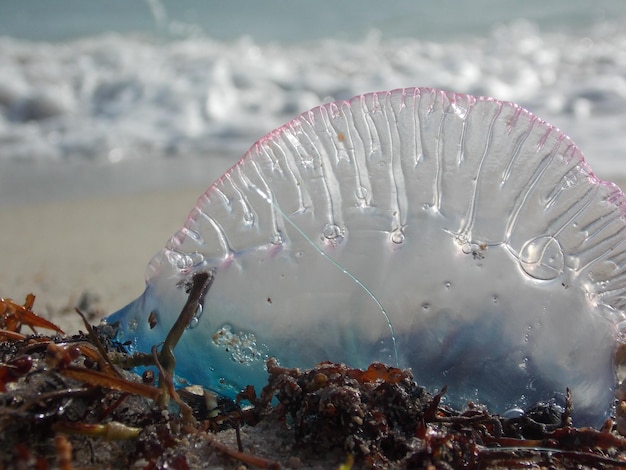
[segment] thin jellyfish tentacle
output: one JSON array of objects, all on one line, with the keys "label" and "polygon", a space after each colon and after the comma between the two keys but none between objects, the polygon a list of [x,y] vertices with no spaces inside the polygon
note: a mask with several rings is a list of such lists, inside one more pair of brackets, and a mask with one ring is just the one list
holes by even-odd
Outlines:
[{"label": "thin jellyfish tentacle", "polygon": [[[501,185],[504,186],[508,181],[512,171],[512,169],[517,161],[521,150],[524,144],[530,135],[532,131],[535,120],[533,119],[526,128],[524,132],[518,136],[514,143],[513,148],[514,150],[510,153],[510,157],[501,177]],[[509,125],[509,133],[518,121],[519,115],[521,108],[515,110],[515,116]]]},{"label": "thin jellyfish tentacle", "polygon": [[589,208],[590,204],[592,204],[596,189],[591,187],[585,194],[570,205],[567,210],[567,218],[562,222],[556,223],[559,219],[555,219],[555,224],[553,224],[559,228],[549,229],[545,231],[552,234],[553,237],[558,237],[564,230],[572,225],[579,216]]},{"label": "thin jellyfish tentacle", "polygon": [[298,224],[294,222],[292,218],[284,212],[268,194],[266,194],[257,187],[252,186],[254,190],[280,213],[284,218],[314,249],[318,253],[333,266],[345,275],[361,289],[365,292],[368,297],[374,302],[384,317],[390,333],[394,348],[393,352],[395,365],[399,367],[399,362],[396,339],[392,322],[387,312],[381,302],[373,292],[356,276],[334,259],[322,249],[300,228]]},{"label": "thin jellyfish tentacle", "polygon": [[316,118],[315,122],[310,123],[313,129],[317,129],[319,125],[322,130],[317,132],[322,146],[316,146],[307,132],[305,135],[311,149],[308,154],[312,159],[311,163],[312,167],[308,169],[312,174],[309,180],[314,179],[316,184],[314,190],[308,190],[312,200],[312,208],[320,213],[324,214],[324,224],[332,226],[336,225],[335,218],[335,205],[339,203],[337,194],[334,190],[337,185],[335,181],[329,181],[328,175],[332,166],[331,160],[332,158],[331,154],[336,148],[330,137],[330,132],[327,121],[328,118],[327,113],[321,113]]},{"label": "thin jellyfish tentacle", "polygon": [[[358,121],[359,115],[357,114],[352,116],[352,121],[353,127],[348,128],[348,139],[352,142],[357,142],[354,145],[360,145],[361,152],[358,152],[354,146],[352,150],[352,156],[354,164],[354,176],[356,185],[355,192],[357,203],[362,208],[369,207],[371,203],[372,186],[367,168],[367,157],[373,153],[373,140],[371,137],[371,130],[367,121],[367,115],[363,114],[363,125],[359,126]],[[359,104],[360,106],[364,105],[362,97]],[[364,134],[360,133],[364,130]]]},{"label": "thin jellyfish tentacle", "polygon": [[[511,243],[512,238],[518,227],[521,221],[520,214],[525,210],[532,199],[537,193],[541,191],[541,180],[549,169],[552,162],[557,153],[558,147],[561,141],[558,141],[549,153],[541,158],[541,163],[538,165],[526,184],[525,190],[519,199],[519,203],[514,210],[512,215],[509,219],[509,222],[505,233],[509,234],[507,239],[507,243]],[[544,143],[541,143],[536,147],[539,152],[543,149]]]},{"label": "thin jellyfish tentacle", "polygon": [[407,199],[406,189],[408,185],[404,162],[402,156],[403,154],[400,124],[403,120],[403,115],[406,110],[406,102],[407,96],[404,94],[395,96],[391,95],[386,95],[384,126],[384,130],[389,142],[389,171],[390,185],[393,196],[392,200],[395,208],[397,209],[396,226],[403,227],[406,225],[409,209],[409,202]]},{"label": "thin jellyfish tentacle", "polygon": [[236,184],[232,179],[232,175],[230,173],[224,176],[229,180],[230,185],[236,193],[237,199],[242,209],[243,213],[244,221],[247,223],[253,224],[255,219],[254,211],[251,204],[247,199],[246,195],[240,190]]},{"label": "thin jellyfish tentacle", "polygon": [[[298,203],[294,213],[301,213],[311,209],[312,204],[310,196],[307,195],[303,183],[303,177],[297,163],[305,160],[305,156],[307,151],[301,140],[297,142],[287,141],[286,144],[298,158],[296,159],[288,159],[286,150],[279,147],[275,150],[280,154],[279,160],[282,161],[287,169],[286,173],[289,175],[292,181],[292,186],[296,188],[297,199]],[[294,134],[306,135],[305,131],[302,127],[302,123],[293,124],[293,130]],[[258,146],[260,153],[265,154],[269,152],[266,146]]]},{"label": "thin jellyfish tentacle", "polygon": [[[353,117],[355,128],[354,138],[358,138],[358,141],[363,143],[364,152],[360,157],[356,155],[358,182],[360,186],[356,189],[363,192],[361,200],[364,207],[370,207],[375,197],[375,190],[370,167],[372,158],[376,153],[380,153],[380,148],[378,148],[376,136],[377,130],[371,116],[371,112],[355,113]],[[363,109],[367,109],[366,98],[362,97],[358,103]]]},{"label": "thin jellyfish tentacle", "polygon": [[[332,124],[329,120],[329,116],[323,114],[324,120],[324,124],[328,133],[328,148],[334,152],[320,152],[320,160],[321,181],[324,188],[324,194],[327,201],[327,221],[322,230],[322,237],[331,243],[335,243],[343,238],[342,232],[345,230],[345,223],[342,208],[343,199],[340,188],[340,185],[334,170],[340,160],[344,158],[343,153],[343,149],[339,148],[339,139],[333,137],[336,133],[331,132]],[[341,111],[334,107],[330,107],[330,112],[340,116]]]},{"label": "thin jellyfish tentacle", "polygon": [[[276,211],[274,205],[270,205],[272,210],[270,211],[271,215],[271,225],[272,229],[270,241],[271,245],[280,246],[284,243],[283,236],[284,231],[282,221],[282,215]],[[268,180],[255,160],[251,160],[250,164],[260,181],[263,185],[270,200],[274,197]],[[254,189],[259,194],[260,194],[256,189],[258,186],[249,179],[246,182],[248,188]]]},{"label": "thin jellyfish tentacle", "polygon": [[[439,180],[440,170],[439,166],[440,162],[437,156],[437,143],[440,137],[441,123],[431,123],[430,126],[437,127],[437,132],[432,139],[428,139],[420,138],[419,143],[423,157],[419,163],[421,168],[428,172],[429,166],[433,167],[432,171],[433,177],[428,183],[431,194],[428,201],[424,203],[435,212],[439,210],[440,191]],[[426,92],[424,96],[420,97],[425,101],[418,100],[416,104],[417,118],[417,124],[420,131],[416,133],[421,136],[430,135],[429,128],[430,116],[433,113],[435,97],[433,92]],[[428,102],[426,100],[430,98]]]},{"label": "thin jellyfish tentacle", "polygon": [[[389,172],[391,181],[393,208],[395,208],[394,215],[394,221],[391,228],[391,238],[392,242],[399,244],[403,242],[405,237],[404,230],[407,224],[408,210],[408,202],[405,190],[407,186],[402,164],[401,154],[397,127],[398,119],[398,113],[393,103],[391,95],[387,95],[387,99],[389,103],[386,108],[386,119],[385,132],[388,136],[390,157]],[[400,102],[401,107],[403,106],[405,95]]]},{"label": "thin jellyfish tentacle", "polygon": [[[482,155],[474,179],[469,205],[469,213],[465,218],[466,222],[459,230],[460,235],[467,237],[472,231],[475,220],[476,209],[478,202],[479,185],[483,176],[483,168],[489,154],[489,151],[493,135],[493,128],[502,110],[499,108],[492,118],[488,128],[487,135],[482,152]],[[466,125],[467,120],[464,120],[462,140],[460,143],[461,148],[464,146]],[[471,103],[467,113],[471,112],[471,107],[474,103]]]},{"label": "thin jellyfish tentacle", "polygon": [[[580,229],[580,233],[589,234],[584,237],[588,242],[584,248],[576,252],[576,258],[580,263],[574,266],[575,272],[580,276],[584,276],[584,273],[589,272],[593,267],[602,261],[608,260],[611,255],[624,252],[621,247],[626,239],[626,228],[622,227],[612,234],[607,234],[609,226],[616,221],[607,215],[599,217]],[[589,227],[596,222],[600,223],[594,234],[589,232]]]},{"label": "thin jellyfish tentacle", "polygon": [[442,142],[444,134],[443,131],[447,115],[446,113],[442,113],[435,139],[435,160],[436,164],[435,185],[435,197],[434,208],[437,212],[441,210],[443,195],[443,177],[445,169],[444,167],[443,148]]}]

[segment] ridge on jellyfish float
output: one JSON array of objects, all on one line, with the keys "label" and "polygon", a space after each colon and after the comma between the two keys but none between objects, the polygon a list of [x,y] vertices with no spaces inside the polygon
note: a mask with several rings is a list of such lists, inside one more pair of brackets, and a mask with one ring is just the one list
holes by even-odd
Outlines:
[{"label": "ridge on jellyfish float", "polygon": [[187,330],[176,349],[178,375],[232,397],[248,383],[260,389],[266,383],[265,358],[276,357],[285,367],[311,367],[327,359],[365,369],[374,360],[412,369],[417,382],[433,390],[448,384],[447,400],[460,408],[469,400],[487,404],[496,412],[528,407],[539,401],[562,398],[568,386],[573,394],[575,425],[600,425],[610,411],[617,382],[615,360],[626,303],[625,195],[615,186],[595,178],[575,144],[558,130],[514,104],[489,99],[416,88],[369,94],[312,109],[261,139],[199,199],[183,227],[149,263],[145,294],[106,320],[119,323],[122,340],[131,340],[135,350],[146,351],[163,340],[186,300],[185,285],[196,271],[215,269],[215,278],[194,328]]}]

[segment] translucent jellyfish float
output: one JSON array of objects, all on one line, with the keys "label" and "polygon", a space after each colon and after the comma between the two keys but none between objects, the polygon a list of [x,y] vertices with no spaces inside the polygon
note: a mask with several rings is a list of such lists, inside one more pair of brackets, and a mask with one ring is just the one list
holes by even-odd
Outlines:
[{"label": "translucent jellyfish float", "polygon": [[515,104],[428,89],[409,89],[363,95],[311,109],[258,141],[250,151],[201,196],[184,226],[148,264],[146,290],[141,297],[108,318],[108,323],[119,322],[122,341],[132,341],[133,351],[146,351],[161,343],[187,300],[186,286],[194,273],[213,271],[215,280],[176,349],[177,375],[231,397],[249,383],[259,390],[266,384],[265,359],[275,356],[283,366],[306,368],[328,359],[365,369],[373,360],[412,370],[416,381],[432,391],[448,384],[447,403],[461,407],[469,400],[486,404],[497,412],[528,407],[540,401],[562,398],[568,386],[572,391],[575,425],[600,425],[611,410],[616,384],[615,357],[626,300],[626,248],[625,197],[615,185],[598,180],[587,166],[579,149],[561,132]]}]

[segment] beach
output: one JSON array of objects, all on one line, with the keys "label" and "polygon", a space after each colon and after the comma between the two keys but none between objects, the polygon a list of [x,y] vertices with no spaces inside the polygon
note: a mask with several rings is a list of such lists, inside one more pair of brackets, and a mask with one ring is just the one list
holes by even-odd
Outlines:
[{"label": "beach", "polygon": [[[206,188],[192,187],[183,189],[149,192],[131,195],[36,203],[0,208],[0,219],[5,227],[0,232],[0,244],[3,248],[0,281],[0,296],[22,303],[26,294],[36,294],[35,311],[41,315],[50,318],[69,333],[75,332],[82,324],[73,309],[82,300],[100,311],[102,315],[111,313],[140,295],[144,288],[144,270],[151,257],[163,248],[169,237],[182,226],[189,211]],[[93,316],[92,322],[97,323],[100,319]]]},{"label": "beach", "polygon": [[[315,106],[371,92],[411,87],[426,87],[514,102],[562,130],[578,145],[595,174],[626,189],[626,59],[625,4],[612,0],[504,1],[383,3],[372,0],[333,2],[329,0],[291,5],[275,0],[259,4],[246,0],[218,3],[193,0],[112,0],[102,4],[71,0],[6,1],[0,3],[0,297],[22,304],[29,293],[36,296],[33,311],[61,327],[68,335],[87,330],[74,308],[79,308],[93,326],[143,293],[146,265],[184,223],[199,197],[261,137]],[[48,360],[57,352],[71,353],[66,338],[48,338],[46,348],[14,335],[3,358],[6,381],[12,380],[13,355],[31,354],[37,360],[30,373],[64,394],[79,386],[97,389],[91,412],[76,414],[91,422],[115,420],[143,427],[143,442],[156,442],[149,425],[180,431],[177,413],[152,413],[152,402],[142,401],[143,411],[129,413],[124,404],[110,415],[109,397],[116,394],[99,383],[60,380],[63,364]],[[304,454],[292,428],[284,426],[284,417],[242,427],[245,452],[269,457],[294,468],[329,468],[347,460],[345,448],[320,452],[319,441],[328,438],[323,431]],[[25,406],[21,395],[44,393],[29,376],[19,378],[22,388],[4,401],[4,416],[13,424],[36,427],[44,446],[27,450],[53,461],[62,457],[49,436],[64,437],[40,418],[42,404],[48,404],[53,422],[71,419],[64,403],[39,397]],[[216,440],[237,449],[234,429],[208,434],[175,432],[181,458],[205,467],[240,468],[239,463],[215,456]],[[566,427],[566,435],[578,439],[571,454],[582,455],[581,442],[590,437],[607,458],[606,447],[626,448],[614,429],[626,430],[623,401],[611,435]],[[94,458],[116,459],[105,440],[73,436],[75,465],[94,467]],[[137,440],[118,446],[125,460],[168,466],[168,443],[154,459],[142,454]],[[0,420],[0,430],[31,444],[40,439],[31,429],[3,427]],[[424,428],[424,421],[409,435],[439,439],[441,428]],[[540,455],[555,442],[553,434],[536,452],[538,465],[549,465]],[[2,454],[11,458],[17,448],[6,438]],[[470,405],[462,420],[476,418],[483,411]],[[188,442],[199,438],[212,454]],[[73,364],[83,369],[92,367],[82,357]],[[555,195],[577,180],[565,178]],[[428,405],[435,422],[443,413]],[[81,397],[69,398],[72,406],[83,406]],[[20,413],[17,421],[8,410],[11,405]],[[560,424],[567,426],[567,405]],[[491,450],[480,445],[488,459]]]}]

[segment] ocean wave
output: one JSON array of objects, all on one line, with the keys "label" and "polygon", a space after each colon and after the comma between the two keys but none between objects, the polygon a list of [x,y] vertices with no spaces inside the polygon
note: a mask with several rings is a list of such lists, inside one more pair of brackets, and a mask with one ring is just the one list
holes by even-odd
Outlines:
[{"label": "ocean wave", "polygon": [[[436,42],[410,38],[387,38],[375,30],[358,41],[318,40],[304,44],[258,43],[247,37],[227,42],[199,36],[167,41],[134,34],[110,34],[60,42],[36,42],[0,37],[0,160],[53,161],[79,160],[116,161],[140,157],[158,158],[182,155],[239,154],[268,131],[305,110],[328,100],[344,99],[363,92],[413,86],[426,86],[514,101],[561,126],[578,139],[594,140],[589,131],[609,133],[612,121],[622,134],[626,101],[626,33],[616,24],[601,23],[581,33],[544,33],[533,23],[519,21],[495,28],[490,34],[449,42]],[[602,123],[602,129],[586,125],[593,120]]]}]

